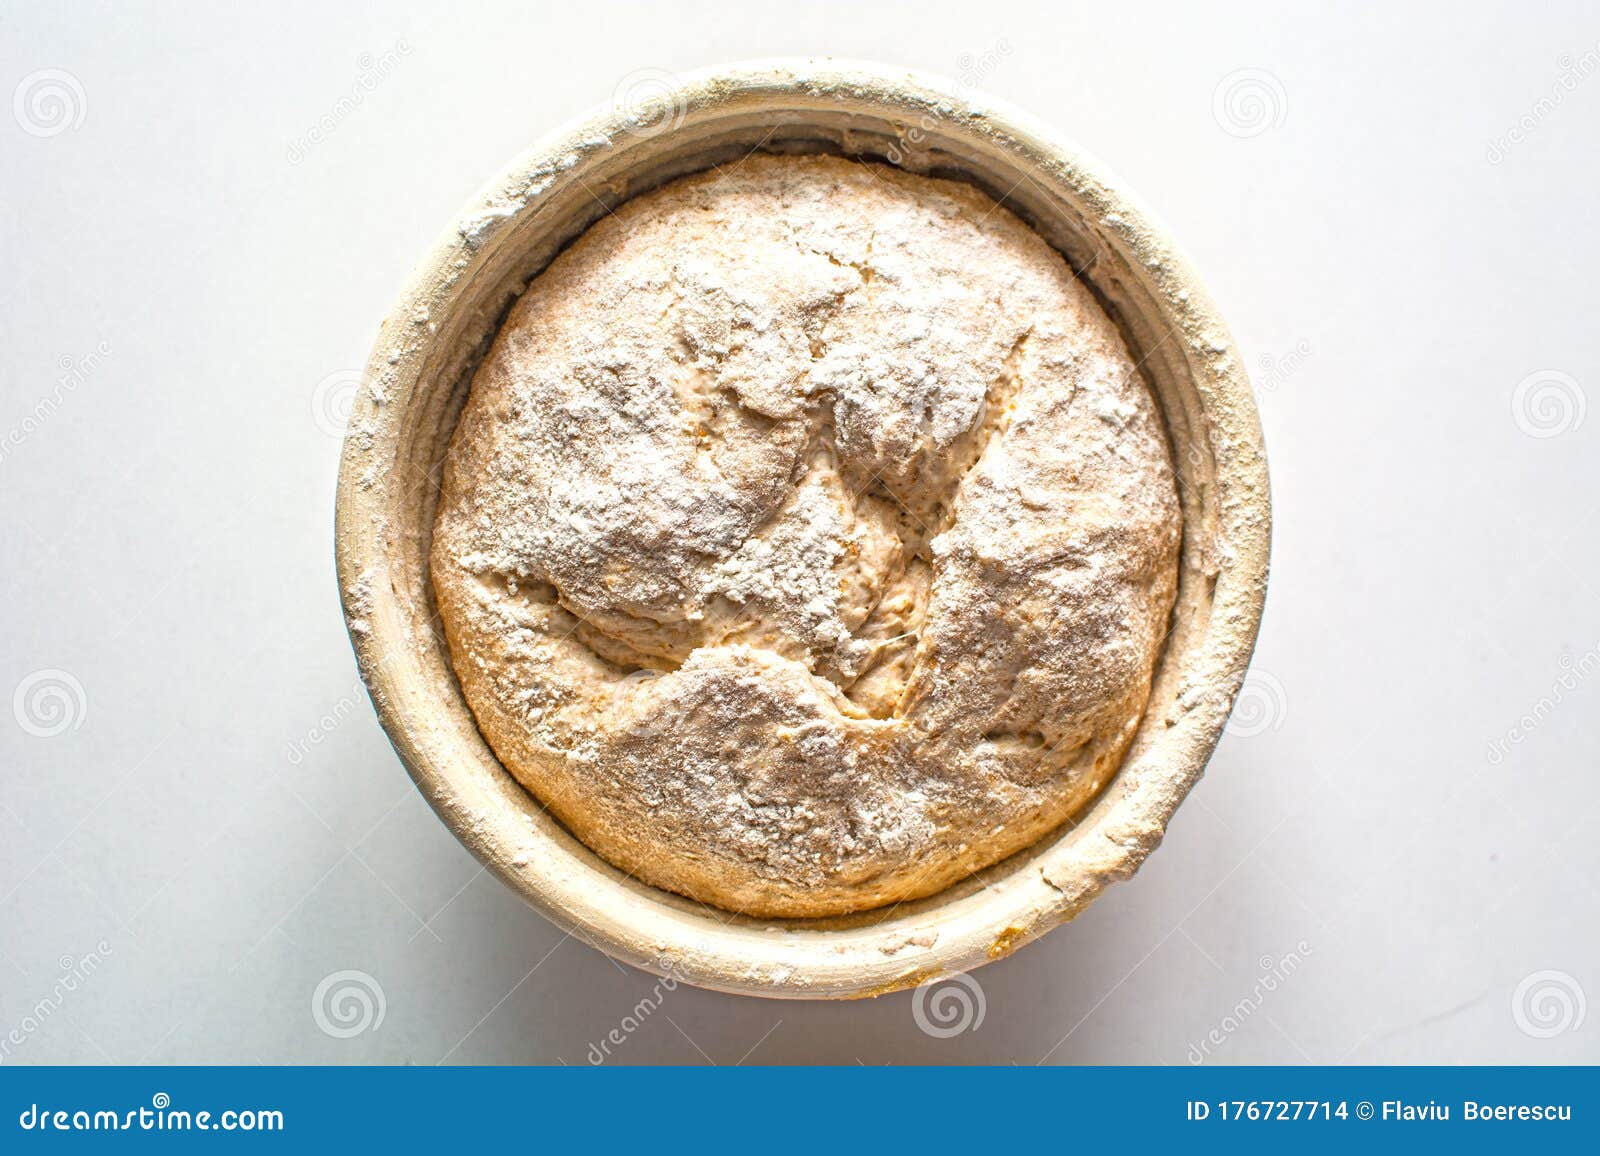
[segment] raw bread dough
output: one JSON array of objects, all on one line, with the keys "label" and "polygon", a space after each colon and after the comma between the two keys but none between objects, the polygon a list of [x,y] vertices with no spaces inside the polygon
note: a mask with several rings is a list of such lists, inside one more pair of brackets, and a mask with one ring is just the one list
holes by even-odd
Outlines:
[{"label": "raw bread dough", "polygon": [[478,371],[448,453],[432,552],[433,581],[455,668],[482,731],[504,765],[585,844],[637,879],[731,910],[765,917],[834,915],[924,896],[1026,847],[1073,817],[1112,775],[1142,715],[1174,599],[1181,521],[1160,417],[1115,328],[1054,249],[1002,207],[965,185],[837,158],[758,155],[632,199],[593,226],[526,289]]}]

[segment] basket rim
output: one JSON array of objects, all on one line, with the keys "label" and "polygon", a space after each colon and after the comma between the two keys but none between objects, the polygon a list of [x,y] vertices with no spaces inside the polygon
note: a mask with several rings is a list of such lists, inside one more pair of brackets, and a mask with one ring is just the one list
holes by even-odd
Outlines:
[{"label": "basket rim", "polygon": [[[463,758],[407,699],[404,672],[388,659],[406,646],[397,597],[384,580],[389,554],[383,518],[393,499],[389,469],[427,343],[412,320],[448,299],[474,254],[539,200],[544,187],[635,132],[625,110],[610,106],[576,119],[534,143],[471,198],[420,264],[381,327],[345,436],[335,500],[335,554],[347,629],[381,723],[409,773],[454,835],[527,901],[578,938],[638,967],[708,988],[763,996],[829,998],[873,996],[988,963],[1071,918],[1111,882],[1130,876],[1158,843],[1174,811],[1203,772],[1243,680],[1262,616],[1270,551],[1270,499],[1264,446],[1250,382],[1226,327],[1197,276],[1150,214],[1103,167],[1027,113],[911,69],[829,58],[759,59],[676,76],[672,108],[701,121],[753,101],[801,114],[821,100],[886,121],[932,115],[941,134],[1007,158],[1056,196],[1094,208],[1095,222],[1129,258],[1174,336],[1180,333],[1215,465],[1207,515],[1214,515],[1218,551],[1208,619],[1183,668],[1199,677],[1182,719],[1152,741],[1168,746],[1110,806],[1088,811],[1070,833],[1073,855],[1052,861],[1057,845],[1030,859],[1025,878],[1006,871],[947,910],[938,895],[851,928],[809,920],[741,920],[629,882],[543,814],[545,862],[530,862],[516,850],[539,815],[496,814],[467,784]],[[652,139],[670,143],[676,122]],[[1132,749],[1113,782],[1129,771]]]}]

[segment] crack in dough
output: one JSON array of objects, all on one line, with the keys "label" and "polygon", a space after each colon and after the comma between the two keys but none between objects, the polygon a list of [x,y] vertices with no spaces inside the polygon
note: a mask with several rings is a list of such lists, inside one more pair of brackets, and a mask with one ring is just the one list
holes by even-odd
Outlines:
[{"label": "crack in dough", "polygon": [[966,186],[836,158],[756,156],[732,171],[688,177],[624,204],[558,257],[517,302],[475,378],[447,458],[431,563],[442,620],[460,682],[484,734],[505,766],[588,846],[640,880],[728,909],[766,917],[833,915],[927,895],[1032,843],[1075,815],[1112,774],[1140,720],[1174,598],[1180,519],[1156,407],[1114,328],[1058,255],[1006,210]]}]

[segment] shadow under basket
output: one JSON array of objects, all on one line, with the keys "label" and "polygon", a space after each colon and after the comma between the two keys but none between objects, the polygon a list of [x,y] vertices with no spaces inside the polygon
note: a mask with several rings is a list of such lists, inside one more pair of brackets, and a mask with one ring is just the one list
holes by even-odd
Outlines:
[{"label": "shadow under basket", "polygon": [[[343,604],[361,670],[393,745],[424,794],[461,841],[530,903],[579,938],[623,961],[699,986],[766,997],[858,998],[908,987],[996,959],[1080,912],[1108,883],[1130,876],[1159,841],[1174,811],[1204,770],[1243,678],[1261,616],[1269,551],[1270,503],[1261,433],[1244,366],[1208,296],[1160,229],[1092,163],[1021,113],[983,103],[916,74],[875,65],[800,60],[762,62],[690,75],[643,110],[606,110],[543,140],[475,198],[433,250],[384,324],[350,416],[337,492],[336,549]],[[631,880],[578,842],[502,767],[481,735],[455,677],[438,621],[427,565],[442,460],[475,369],[513,300],[561,249],[619,202],[677,177],[738,160],[753,151],[826,152],[969,182],[1005,204],[1060,251],[1118,325],[1161,410],[1178,477],[1184,529],[1174,617],[1143,722],[1117,774],[1078,819],[1028,849],[935,896],[841,918],[778,921],[740,917]]]}]

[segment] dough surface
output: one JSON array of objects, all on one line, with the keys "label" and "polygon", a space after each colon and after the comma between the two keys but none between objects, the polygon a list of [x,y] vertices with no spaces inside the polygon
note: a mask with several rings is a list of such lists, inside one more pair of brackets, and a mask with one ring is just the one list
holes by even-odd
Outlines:
[{"label": "dough surface", "polygon": [[1174,601],[1181,522],[1165,440],[1154,403],[1113,325],[1056,252],[1009,212],[970,187],[837,158],[757,155],[630,200],[585,232],[518,299],[476,375],[446,458],[432,553],[432,578],[454,666],[482,732],[504,765],[586,845],[639,880],[730,910],[763,917],[835,915],[928,895],[1023,848],[1072,818],[1111,777],[1140,721]]}]

